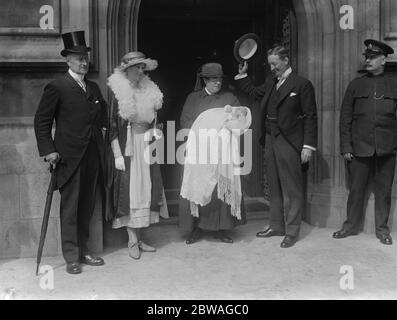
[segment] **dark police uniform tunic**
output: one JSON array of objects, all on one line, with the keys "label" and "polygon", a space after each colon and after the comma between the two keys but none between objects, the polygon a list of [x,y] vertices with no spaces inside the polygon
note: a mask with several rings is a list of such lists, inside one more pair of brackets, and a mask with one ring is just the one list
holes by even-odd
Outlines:
[{"label": "dark police uniform tunic", "polygon": [[340,118],[340,132],[341,154],[352,153],[355,158],[348,164],[350,192],[347,207],[347,219],[343,228],[355,232],[359,232],[360,224],[364,209],[364,199],[370,173],[374,172],[375,216],[376,234],[381,235],[390,233],[387,223],[390,210],[391,198],[391,191],[394,175],[397,144],[397,121],[396,117],[397,101],[397,77],[384,74],[377,76],[367,74],[352,81],[348,87],[342,104]]}]

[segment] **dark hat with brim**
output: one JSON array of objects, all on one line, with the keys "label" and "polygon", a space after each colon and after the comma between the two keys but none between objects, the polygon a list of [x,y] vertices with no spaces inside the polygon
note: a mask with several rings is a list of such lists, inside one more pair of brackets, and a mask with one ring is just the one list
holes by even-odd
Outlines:
[{"label": "dark hat with brim", "polygon": [[223,72],[222,65],[218,63],[206,63],[208,64],[204,64],[201,68],[201,70],[198,74],[199,77],[204,78],[210,78],[225,77],[225,75]]},{"label": "dark hat with brim", "polygon": [[200,70],[198,72],[196,77],[196,81],[194,89],[194,91],[202,90],[203,86],[203,78],[222,78],[226,76],[223,72],[222,65],[218,63],[212,62],[211,63],[207,63],[201,66]]},{"label": "dark hat with brim", "polygon": [[61,51],[61,55],[65,57],[69,54],[85,54],[92,50],[90,49],[92,48],[86,46],[84,31],[74,31],[76,32],[71,32],[62,34],[62,38],[64,43],[65,48]]},{"label": "dark hat with brim", "polygon": [[237,61],[241,63],[256,58],[260,52],[262,48],[262,44],[260,38],[254,33],[249,33],[244,35],[235,41],[234,48],[234,55]]},{"label": "dark hat with brim", "polygon": [[368,39],[364,41],[366,48],[363,54],[364,56],[368,57],[372,57],[382,55],[386,56],[394,53],[394,51],[390,46],[385,43],[381,42],[377,40],[369,39]]}]

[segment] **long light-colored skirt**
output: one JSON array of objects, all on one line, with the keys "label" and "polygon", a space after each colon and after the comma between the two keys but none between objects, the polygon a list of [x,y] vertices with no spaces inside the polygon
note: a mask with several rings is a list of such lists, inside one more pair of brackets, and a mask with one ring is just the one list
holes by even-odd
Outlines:
[{"label": "long light-colored skirt", "polygon": [[168,217],[168,212],[165,197],[165,193],[163,189],[163,202],[160,208],[160,212],[151,211],[151,192],[152,184],[150,174],[150,165],[144,158],[144,153],[149,144],[144,138],[145,134],[143,133],[135,133],[132,135],[133,143],[133,155],[130,159],[131,163],[130,172],[130,191],[129,195],[130,199],[130,214],[116,219],[113,222],[113,228],[127,227],[136,228],[148,227],[150,224],[159,223],[159,214],[163,217]]}]

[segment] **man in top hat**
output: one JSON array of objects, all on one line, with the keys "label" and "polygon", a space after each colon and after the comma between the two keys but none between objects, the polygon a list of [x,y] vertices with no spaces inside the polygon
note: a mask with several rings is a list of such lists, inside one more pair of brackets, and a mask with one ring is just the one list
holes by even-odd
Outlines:
[{"label": "man in top hat", "polygon": [[[244,201],[241,202],[241,221],[231,215],[231,210],[230,206],[218,199],[216,188],[213,193],[211,202],[205,206],[199,207],[199,218],[194,218],[190,211],[189,201],[181,197],[179,203],[179,225],[183,233],[188,233],[186,244],[190,245],[197,241],[202,235],[202,230],[211,231],[215,232],[216,238],[225,243],[234,243],[228,231],[241,224],[246,224],[246,219]],[[222,65],[218,63],[211,62],[201,66],[201,70],[197,75],[195,88],[193,92],[189,94],[184,104],[180,120],[181,129],[190,129],[193,123],[202,112],[214,108],[222,108],[226,105],[235,106],[240,106],[240,103],[235,95],[230,92],[224,91],[222,86],[225,75],[223,72]]]},{"label": "man in top hat", "polygon": [[267,51],[267,60],[272,76],[268,77],[262,86],[254,86],[247,75],[248,63],[240,64],[239,73],[235,78],[240,89],[255,99],[260,99],[261,116],[262,124],[261,128],[262,136],[259,141],[265,148],[265,158],[270,194],[270,219],[269,226],[255,235],[259,237],[285,236],[280,245],[284,249],[294,246],[299,236],[301,222],[305,203],[304,194],[304,175],[317,143],[317,122],[316,105],[314,89],[311,82],[295,73],[290,66],[289,52],[285,47],[277,45]]},{"label": "man in top hat", "polygon": [[[104,168],[101,162],[104,147],[103,136],[103,131],[107,126],[107,107],[97,84],[86,79],[89,66],[89,60],[88,53],[91,49],[85,45],[84,31],[64,33],[62,36],[65,48],[61,52],[69,68],[67,73],[46,85],[35,116],[34,125],[39,153],[48,162],[56,168],[57,186],[61,195],[60,213],[62,250],[67,265],[66,269],[68,273],[74,274],[81,273],[81,263],[96,266],[105,264],[102,258],[92,256],[88,250],[87,244],[89,236],[89,224],[94,210],[96,189],[100,177],[100,168]],[[54,119],[56,123],[55,135],[53,140],[51,133]]]},{"label": "man in top hat", "polygon": [[364,41],[366,48],[364,53],[366,74],[351,81],[346,91],[341,108],[340,117],[340,143],[341,153],[347,162],[349,175],[349,194],[347,204],[347,218],[343,225],[342,229],[334,233],[333,237],[338,239],[358,234],[359,233],[364,212],[364,201],[369,178],[372,172],[374,179],[375,207],[375,218],[376,236],[383,244],[390,245],[392,241],[387,223],[391,206],[391,194],[395,168],[397,144],[397,122],[396,118],[397,102],[397,77],[385,74],[384,70],[387,56],[395,51],[386,44],[376,40],[369,39]]}]

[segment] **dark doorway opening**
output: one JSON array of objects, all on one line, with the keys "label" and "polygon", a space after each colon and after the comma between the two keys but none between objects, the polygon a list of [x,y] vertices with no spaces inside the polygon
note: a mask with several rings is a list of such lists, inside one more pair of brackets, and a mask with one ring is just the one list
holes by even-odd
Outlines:
[{"label": "dark doorway opening", "polygon": [[[159,118],[165,125],[167,121],[175,121],[177,131],[179,127],[179,120],[184,102],[188,94],[193,90],[198,69],[202,64],[211,61],[218,61],[223,65],[224,71],[228,76],[226,83],[229,90],[234,90],[233,79],[238,69],[238,64],[233,55],[234,42],[245,33],[254,32],[262,39],[264,49],[272,46],[275,42],[290,41],[291,33],[285,35],[286,18],[292,14],[292,6],[289,0],[184,0],[145,0],[141,2],[138,24],[138,50],[159,61],[159,68],[150,74],[151,78],[157,83],[164,94],[164,101],[163,108],[159,114]],[[263,197],[264,189],[263,152],[257,142],[259,134],[259,116],[256,112],[254,105],[258,102],[250,101],[239,95],[242,104],[253,106],[253,169],[250,175],[243,177],[242,182],[246,196],[255,197]],[[168,201],[175,201],[179,194],[181,166],[177,164],[165,164],[161,168]],[[263,82],[268,71],[264,54],[253,62],[249,71],[255,83],[259,84]]]}]

